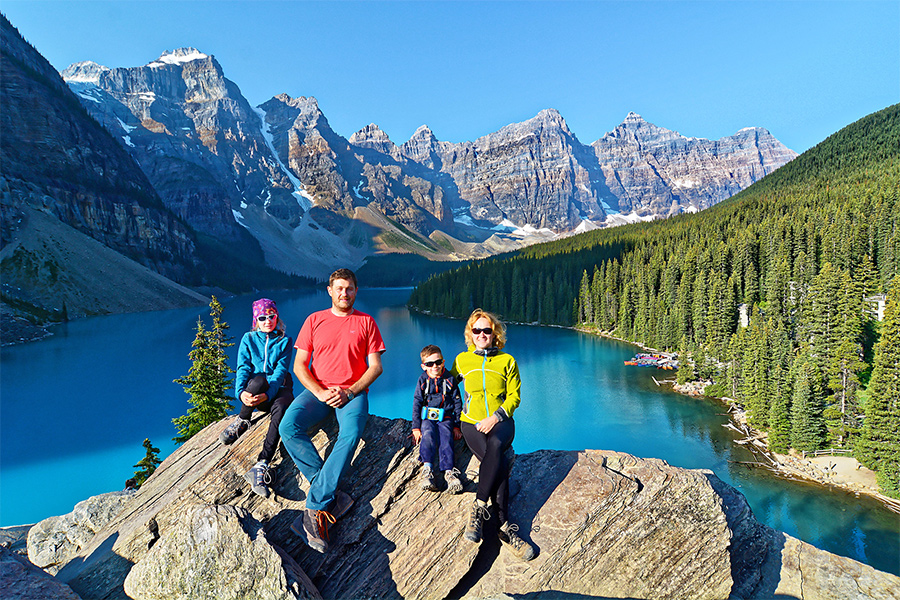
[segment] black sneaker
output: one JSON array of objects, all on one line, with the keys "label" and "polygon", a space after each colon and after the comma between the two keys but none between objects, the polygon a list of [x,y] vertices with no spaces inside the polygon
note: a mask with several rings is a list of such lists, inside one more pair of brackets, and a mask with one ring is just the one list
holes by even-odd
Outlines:
[{"label": "black sneaker", "polygon": [[229,445],[233,443],[244,433],[249,429],[251,421],[236,417],[233,422],[224,429],[220,434],[219,439],[222,444]]},{"label": "black sneaker", "polygon": [[498,536],[501,542],[519,559],[525,561],[531,561],[535,556],[535,550],[533,546],[521,538],[517,535],[518,525],[507,522],[499,528]]},{"label": "black sneaker", "polygon": [[435,480],[432,468],[426,464],[422,468],[419,478],[420,482],[420,488],[429,491],[438,491],[438,487]]},{"label": "black sneaker", "polygon": [[480,542],[482,538],[482,529],[484,521],[489,520],[490,514],[486,505],[482,505],[476,500],[473,504],[471,510],[469,520],[464,533],[464,537],[468,540],[474,543]]},{"label": "black sneaker", "polygon": [[243,476],[251,486],[252,491],[258,495],[264,497],[268,497],[269,493],[268,485],[272,484],[272,478],[270,468],[267,463],[260,461]]},{"label": "black sneaker", "polygon": [[332,524],[336,521],[335,517],[326,511],[322,510],[305,509],[300,517],[296,518],[291,525],[291,530],[302,538],[305,543],[312,549],[321,553],[325,553],[328,548],[328,530]]}]

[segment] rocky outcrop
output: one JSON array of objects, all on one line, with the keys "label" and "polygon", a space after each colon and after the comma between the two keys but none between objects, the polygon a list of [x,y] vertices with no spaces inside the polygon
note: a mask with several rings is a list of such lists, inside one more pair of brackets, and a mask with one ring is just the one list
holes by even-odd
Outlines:
[{"label": "rocky outcrop", "polygon": [[42,568],[49,573],[54,574],[58,571],[59,566],[67,563],[121,510],[134,495],[134,491],[121,491],[95,496],[78,503],[72,512],[62,516],[50,517],[36,524],[29,530],[27,539],[28,557],[32,564]]},{"label": "rocky outcrop", "polygon": [[[457,446],[457,466],[467,474],[465,492],[457,496],[419,490],[409,421],[371,417],[343,486],[355,499],[354,507],[331,530],[329,553],[322,555],[308,549],[289,528],[304,506],[306,484],[288,459],[276,454],[273,493],[267,500],[252,493],[242,475],[251,467],[269,422],[264,416],[231,448],[216,441],[229,419],[208,427],[169,456],[133,498],[56,576],[84,597],[103,598],[168,597],[208,589],[200,574],[212,576],[220,598],[247,594],[246,581],[278,581],[273,589],[254,588],[262,597],[385,598],[497,597],[547,594],[655,598],[758,598],[786,594],[799,598],[888,598],[900,595],[900,578],[818,550],[756,522],[743,496],[707,471],[678,469],[656,459],[641,459],[622,453],[594,450],[577,452],[541,451],[516,457],[511,476],[512,516],[539,551],[532,562],[519,563],[497,542],[495,520],[487,521],[485,540],[478,546],[461,537],[475,488],[476,462],[461,441]],[[325,454],[335,438],[334,423],[326,423],[313,440]],[[266,565],[237,578],[218,575],[240,569],[250,555]]]},{"label": "rocky outcrop", "polygon": [[58,581],[50,575],[18,557],[7,548],[0,546],[0,597],[7,599],[26,600],[46,600],[50,598],[57,600],[82,600],[68,586]]},{"label": "rocky outcrop", "polygon": [[[124,588],[129,597],[138,600],[165,598],[169,600],[212,598],[220,600],[239,600],[250,597],[262,600],[305,598],[321,598],[315,589],[290,556],[267,543],[261,526],[245,510],[227,505],[193,507],[168,535],[161,539],[129,573],[124,582]],[[289,583],[288,572],[295,579]],[[222,585],[223,580],[232,585]]]}]

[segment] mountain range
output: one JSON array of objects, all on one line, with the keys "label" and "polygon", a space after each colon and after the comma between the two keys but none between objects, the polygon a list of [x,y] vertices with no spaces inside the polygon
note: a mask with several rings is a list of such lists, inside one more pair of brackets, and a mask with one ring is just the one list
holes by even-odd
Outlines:
[{"label": "mountain range", "polygon": [[[2,17],[2,215],[3,307],[34,322],[141,308],[129,297],[160,283],[151,277],[145,286],[132,285],[139,267],[194,289],[238,291],[299,281],[291,276],[325,277],[337,265],[358,266],[377,253],[415,253],[433,261],[478,258],[590,229],[702,210],[724,199],[778,168],[796,156],[762,128],[749,128],[717,141],[689,138],[654,125],[632,112],[612,131],[590,145],[581,143],[557,110],[549,109],[470,142],[440,142],[426,125],[400,146],[374,123],[346,138],[333,130],[315,98],[280,94],[253,108],[214,57],[189,47],[167,52],[144,66],[112,69],[89,61],[73,64],[60,74]],[[107,272],[108,259],[75,263],[66,259],[68,247],[90,256],[93,242],[115,251],[124,266]],[[33,229],[48,216],[67,226],[51,235]],[[176,303],[197,301],[183,290],[166,296]]]},{"label": "mountain range", "polygon": [[251,232],[264,248],[268,264],[286,272],[321,276],[321,263],[358,262],[373,251],[412,251],[432,258],[477,257],[521,246],[526,232],[540,240],[600,226],[701,210],[736,193],[797,156],[762,128],[749,128],[717,141],[684,137],[630,113],[621,125],[592,144],[581,143],[558,111],[547,108],[528,121],[512,124],[472,142],[452,143],[438,140],[426,125],[400,146],[374,123],[346,138],[333,131],[314,97],[277,96],[253,109],[213,56],[183,47],[140,67],[110,69],[92,62],[75,63],[61,73],[89,113],[120,139],[142,168],[166,205],[198,230],[228,238],[239,224]]}]

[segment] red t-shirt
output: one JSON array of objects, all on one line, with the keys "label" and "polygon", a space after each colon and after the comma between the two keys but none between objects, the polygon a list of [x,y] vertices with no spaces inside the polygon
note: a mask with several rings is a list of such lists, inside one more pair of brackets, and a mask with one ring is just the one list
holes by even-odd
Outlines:
[{"label": "red t-shirt", "polygon": [[367,356],[372,353],[385,351],[385,346],[379,330],[373,318],[357,310],[344,318],[333,314],[330,309],[315,312],[308,316],[299,333],[294,348],[309,352],[311,356],[310,370],[313,376],[325,388],[337,386],[345,388],[358,381],[368,368]]}]

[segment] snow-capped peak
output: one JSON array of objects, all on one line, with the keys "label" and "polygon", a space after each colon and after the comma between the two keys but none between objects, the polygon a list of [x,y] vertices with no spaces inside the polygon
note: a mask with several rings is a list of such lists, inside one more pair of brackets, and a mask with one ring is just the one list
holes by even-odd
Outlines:
[{"label": "snow-capped peak", "polygon": [[146,66],[153,67],[160,67],[166,65],[178,65],[197,60],[205,59],[209,57],[194,48],[188,47],[165,52],[155,61],[151,62]]},{"label": "snow-capped peak", "polygon": [[72,64],[60,73],[66,83],[83,83],[98,84],[101,73],[111,70],[107,67],[91,61],[80,61]]}]

